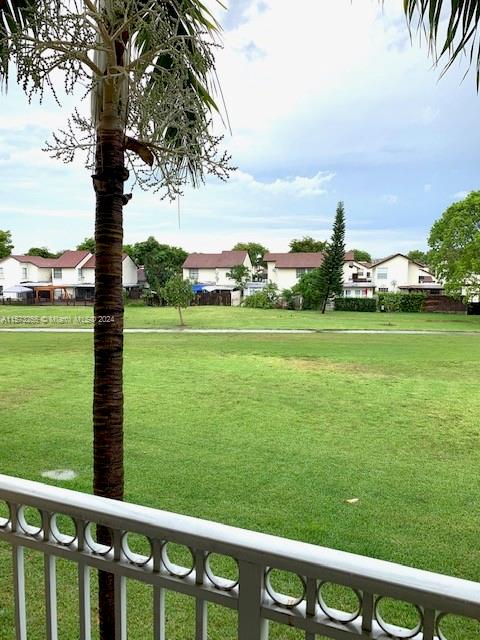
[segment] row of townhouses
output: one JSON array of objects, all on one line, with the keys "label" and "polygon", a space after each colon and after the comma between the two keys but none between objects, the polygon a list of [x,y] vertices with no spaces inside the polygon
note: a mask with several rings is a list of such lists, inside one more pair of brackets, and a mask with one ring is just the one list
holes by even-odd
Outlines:
[{"label": "row of townhouses", "polygon": [[[52,301],[62,299],[91,300],[94,294],[95,268],[95,256],[88,251],[65,251],[59,258],[45,258],[36,256],[18,255],[12,255],[0,260],[0,296],[17,298],[23,289],[31,291],[30,295],[38,301]],[[139,271],[136,264],[128,255],[124,254],[122,264],[122,275],[123,285],[125,289],[133,288],[139,286]]]},{"label": "row of townhouses", "polygon": [[[370,263],[355,261],[353,251],[347,251],[344,256],[343,279],[344,297],[371,297],[377,292],[411,292],[420,291],[429,294],[442,293],[443,287],[426,266],[412,260],[405,255],[398,253]],[[227,275],[231,268],[240,264],[246,266],[253,275],[252,264],[246,251],[224,251],[218,254],[193,253],[189,255],[183,265],[183,275],[200,289],[211,290],[224,288],[233,290],[235,283]],[[267,281],[276,284],[280,291],[292,288],[299,280],[303,274],[321,266],[324,255],[320,253],[268,253],[264,257],[267,267],[265,275]],[[246,295],[257,289],[260,284],[253,282],[247,286]]]}]

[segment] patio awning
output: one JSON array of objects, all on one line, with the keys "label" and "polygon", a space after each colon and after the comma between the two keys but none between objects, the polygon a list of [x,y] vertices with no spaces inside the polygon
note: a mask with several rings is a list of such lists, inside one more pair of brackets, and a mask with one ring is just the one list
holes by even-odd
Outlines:
[{"label": "patio awning", "polygon": [[31,288],[20,285],[15,285],[13,286],[3,290],[3,293],[17,293],[15,294],[22,293],[32,293],[32,289]]}]

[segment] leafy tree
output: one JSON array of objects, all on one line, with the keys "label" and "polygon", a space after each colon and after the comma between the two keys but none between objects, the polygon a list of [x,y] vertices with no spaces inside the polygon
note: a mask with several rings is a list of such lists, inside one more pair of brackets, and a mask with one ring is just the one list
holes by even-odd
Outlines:
[{"label": "leafy tree", "polygon": [[14,247],[12,240],[11,232],[7,230],[7,231],[0,230],[0,259],[7,257],[11,254]]},{"label": "leafy tree", "polygon": [[226,274],[227,277],[234,281],[237,287],[240,291],[242,295],[246,285],[249,281],[251,276],[250,270],[244,265],[236,265],[229,270]]},{"label": "leafy tree", "polygon": [[47,258],[57,258],[57,257],[62,254],[51,252],[45,247],[31,247],[26,254],[26,255],[33,256],[37,256]]},{"label": "leafy tree", "polygon": [[162,288],[171,277],[181,273],[183,263],[189,254],[181,248],[160,243],[151,235],[146,241],[135,243],[131,248],[131,257],[137,264],[144,266],[147,279],[151,287],[158,291]]},{"label": "leafy tree", "polygon": [[259,243],[253,242],[239,242],[234,246],[232,250],[237,251],[247,251],[248,253],[253,267],[257,269],[267,266],[262,257],[270,251],[266,247]]},{"label": "leafy tree", "polygon": [[170,278],[160,292],[168,305],[176,307],[179,313],[180,322],[180,326],[185,326],[182,314],[182,308],[187,308],[193,299],[194,297],[192,286],[189,280],[184,280],[181,275],[175,275]]},{"label": "leafy tree", "polygon": [[448,294],[457,297],[464,295],[468,299],[472,296],[480,294],[480,190],[470,193],[465,199],[451,205],[433,225],[430,234],[428,241],[431,250],[429,254],[429,263],[434,270],[437,276],[445,282],[445,289]]},{"label": "leafy tree", "polygon": [[308,310],[318,310],[320,307],[323,300],[323,293],[322,295],[324,284],[319,267],[303,274],[297,283],[292,288],[293,295],[301,295],[302,299],[302,308]]},{"label": "leafy tree", "polygon": [[353,249],[354,257],[355,261],[360,262],[372,262],[371,254],[363,250]]},{"label": "leafy tree", "polygon": [[93,254],[95,253],[95,238],[93,237],[85,237],[83,241],[79,244],[77,246],[77,250],[88,251]]},{"label": "leafy tree", "polygon": [[[95,240],[96,265],[95,276],[95,318],[113,317],[115,322],[101,323],[99,319],[94,326],[94,378],[93,411],[94,435],[94,492],[99,495],[123,500],[124,473],[123,458],[123,306],[122,271],[123,208],[132,196],[124,193],[124,183],[130,176],[125,164],[135,173],[136,182],[145,188],[163,189],[170,197],[175,198],[189,179],[196,187],[208,172],[224,179],[229,173],[228,156],[217,154],[219,138],[212,135],[210,128],[211,112],[217,108],[210,92],[214,69],[214,39],[219,30],[215,20],[200,0],[189,0],[148,3],[143,0],[102,0],[24,1],[14,0],[0,16],[0,77],[5,79],[7,62],[15,62],[19,84],[29,96],[53,88],[54,74],[61,71],[67,93],[73,93],[80,84],[89,88],[92,100],[92,118],[86,118],[75,112],[64,130],[55,135],[49,148],[53,156],[71,162],[79,149],[89,152],[88,164],[94,167],[93,184],[96,196]],[[99,612],[101,640],[114,637],[115,605],[113,575],[99,572]],[[110,533],[105,527],[99,527],[97,540],[108,544]],[[15,13],[18,6],[29,8]]]},{"label": "leafy tree", "polygon": [[305,236],[301,239],[294,239],[289,243],[290,248],[290,252],[294,253],[305,252],[321,252],[325,250],[327,246],[327,241],[316,240],[312,237],[308,236]]},{"label": "leafy tree", "polygon": [[326,250],[323,262],[319,269],[319,276],[320,293],[322,301],[322,314],[325,313],[326,305],[328,300],[331,295],[342,295],[343,291],[343,268],[345,249],[345,215],[343,202],[339,202],[337,206],[335,219],[331,241]]},{"label": "leafy tree", "polygon": [[416,262],[426,265],[428,264],[428,253],[420,250],[412,250],[408,252],[407,257]]}]

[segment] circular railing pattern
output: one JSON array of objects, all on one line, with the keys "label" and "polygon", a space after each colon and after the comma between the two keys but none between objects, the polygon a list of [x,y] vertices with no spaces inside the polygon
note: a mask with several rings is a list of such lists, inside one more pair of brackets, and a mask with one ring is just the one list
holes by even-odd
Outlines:
[{"label": "circular railing pattern", "polygon": [[265,577],[265,589],[272,600],[279,606],[285,608],[292,609],[298,606],[306,597],[306,582],[304,577],[297,574],[294,574],[300,582],[301,586],[301,595],[297,597],[294,597],[279,593],[273,587],[271,582],[272,572],[277,570],[273,567],[271,567],[266,570]]},{"label": "circular railing pattern", "polygon": [[84,535],[86,544],[91,551],[95,554],[104,557],[108,555],[113,549],[113,532],[108,527],[104,527],[110,532],[110,544],[99,543],[95,540],[92,535],[92,526],[100,526],[96,523],[92,522],[87,522],[84,527]]},{"label": "circular railing pattern", "polygon": [[12,514],[12,507],[8,502],[4,501],[0,501],[0,529],[4,529],[8,528],[11,524]]},{"label": "circular railing pattern", "polygon": [[58,524],[58,519],[60,516],[60,514],[52,514],[49,520],[49,526],[50,532],[53,538],[60,544],[68,547],[72,545],[77,541],[78,537],[78,526],[75,520],[67,516],[73,528],[74,532],[73,534],[67,533],[61,530]]},{"label": "circular railing pattern", "polygon": [[322,589],[329,585],[334,584],[327,581],[321,581],[317,591],[317,600],[320,607],[327,617],[336,622],[344,624],[350,623],[357,619],[360,615],[362,607],[362,594],[357,590],[353,588],[348,589],[353,593],[358,605],[356,609],[352,612],[335,609],[327,604],[322,594]]},{"label": "circular railing pattern", "polygon": [[204,568],[205,574],[209,580],[217,589],[225,591],[232,591],[239,583],[239,568],[238,561],[234,558],[227,556],[227,557],[235,562],[237,571],[237,576],[235,580],[228,578],[216,575],[212,569],[211,564],[211,559],[219,555],[209,551],[204,560]]},{"label": "circular railing pattern", "polygon": [[[23,533],[32,537],[40,537],[43,532],[43,518],[41,512],[37,509],[23,505],[17,506],[17,516],[18,524]],[[34,513],[39,522],[39,523],[32,524],[29,520]]]},{"label": "circular railing pattern", "polygon": [[413,638],[421,632],[424,622],[424,617],[421,608],[415,604],[410,604],[416,611],[418,615],[418,622],[415,627],[411,628],[412,629],[401,628],[385,621],[380,612],[379,609],[380,604],[387,599],[387,596],[381,596],[376,599],[374,607],[374,615],[377,622],[383,631],[388,635],[398,640]]},{"label": "circular railing pattern", "polygon": [[185,567],[177,564],[171,561],[168,555],[168,544],[177,544],[170,542],[166,541],[162,546],[161,551],[161,559],[164,566],[167,571],[173,576],[180,578],[185,578],[191,574],[194,570],[195,564],[194,554],[193,550],[189,547],[186,546],[183,548],[188,549],[191,557],[191,567]]},{"label": "circular railing pattern", "polygon": [[149,554],[145,555],[132,550],[128,539],[132,534],[128,532],[124,532],[121,538],[121,545],[122,551],[127,560],[132,564],[138,567],[143,567],[147,565],[153,558],[153,544],[151,539],[146,536],[142,536],[146,542],[149,548]]}]

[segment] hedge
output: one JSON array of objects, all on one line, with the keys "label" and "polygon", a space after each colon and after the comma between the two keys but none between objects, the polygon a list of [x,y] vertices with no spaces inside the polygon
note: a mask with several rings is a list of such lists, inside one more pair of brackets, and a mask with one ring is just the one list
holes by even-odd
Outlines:
[{"label": "hedge", "polygon": [[335,310],[342,311],[374,312],[377,310],[376,298],[358,298],[336,297],[335,300]]},{"label": "hedge", "polygon": [[383,306],[385,311],[390,312],[420,312],[422,309],[424,301],[426,297],[424,293],[378,293],[378,307],[381,311]]}]

